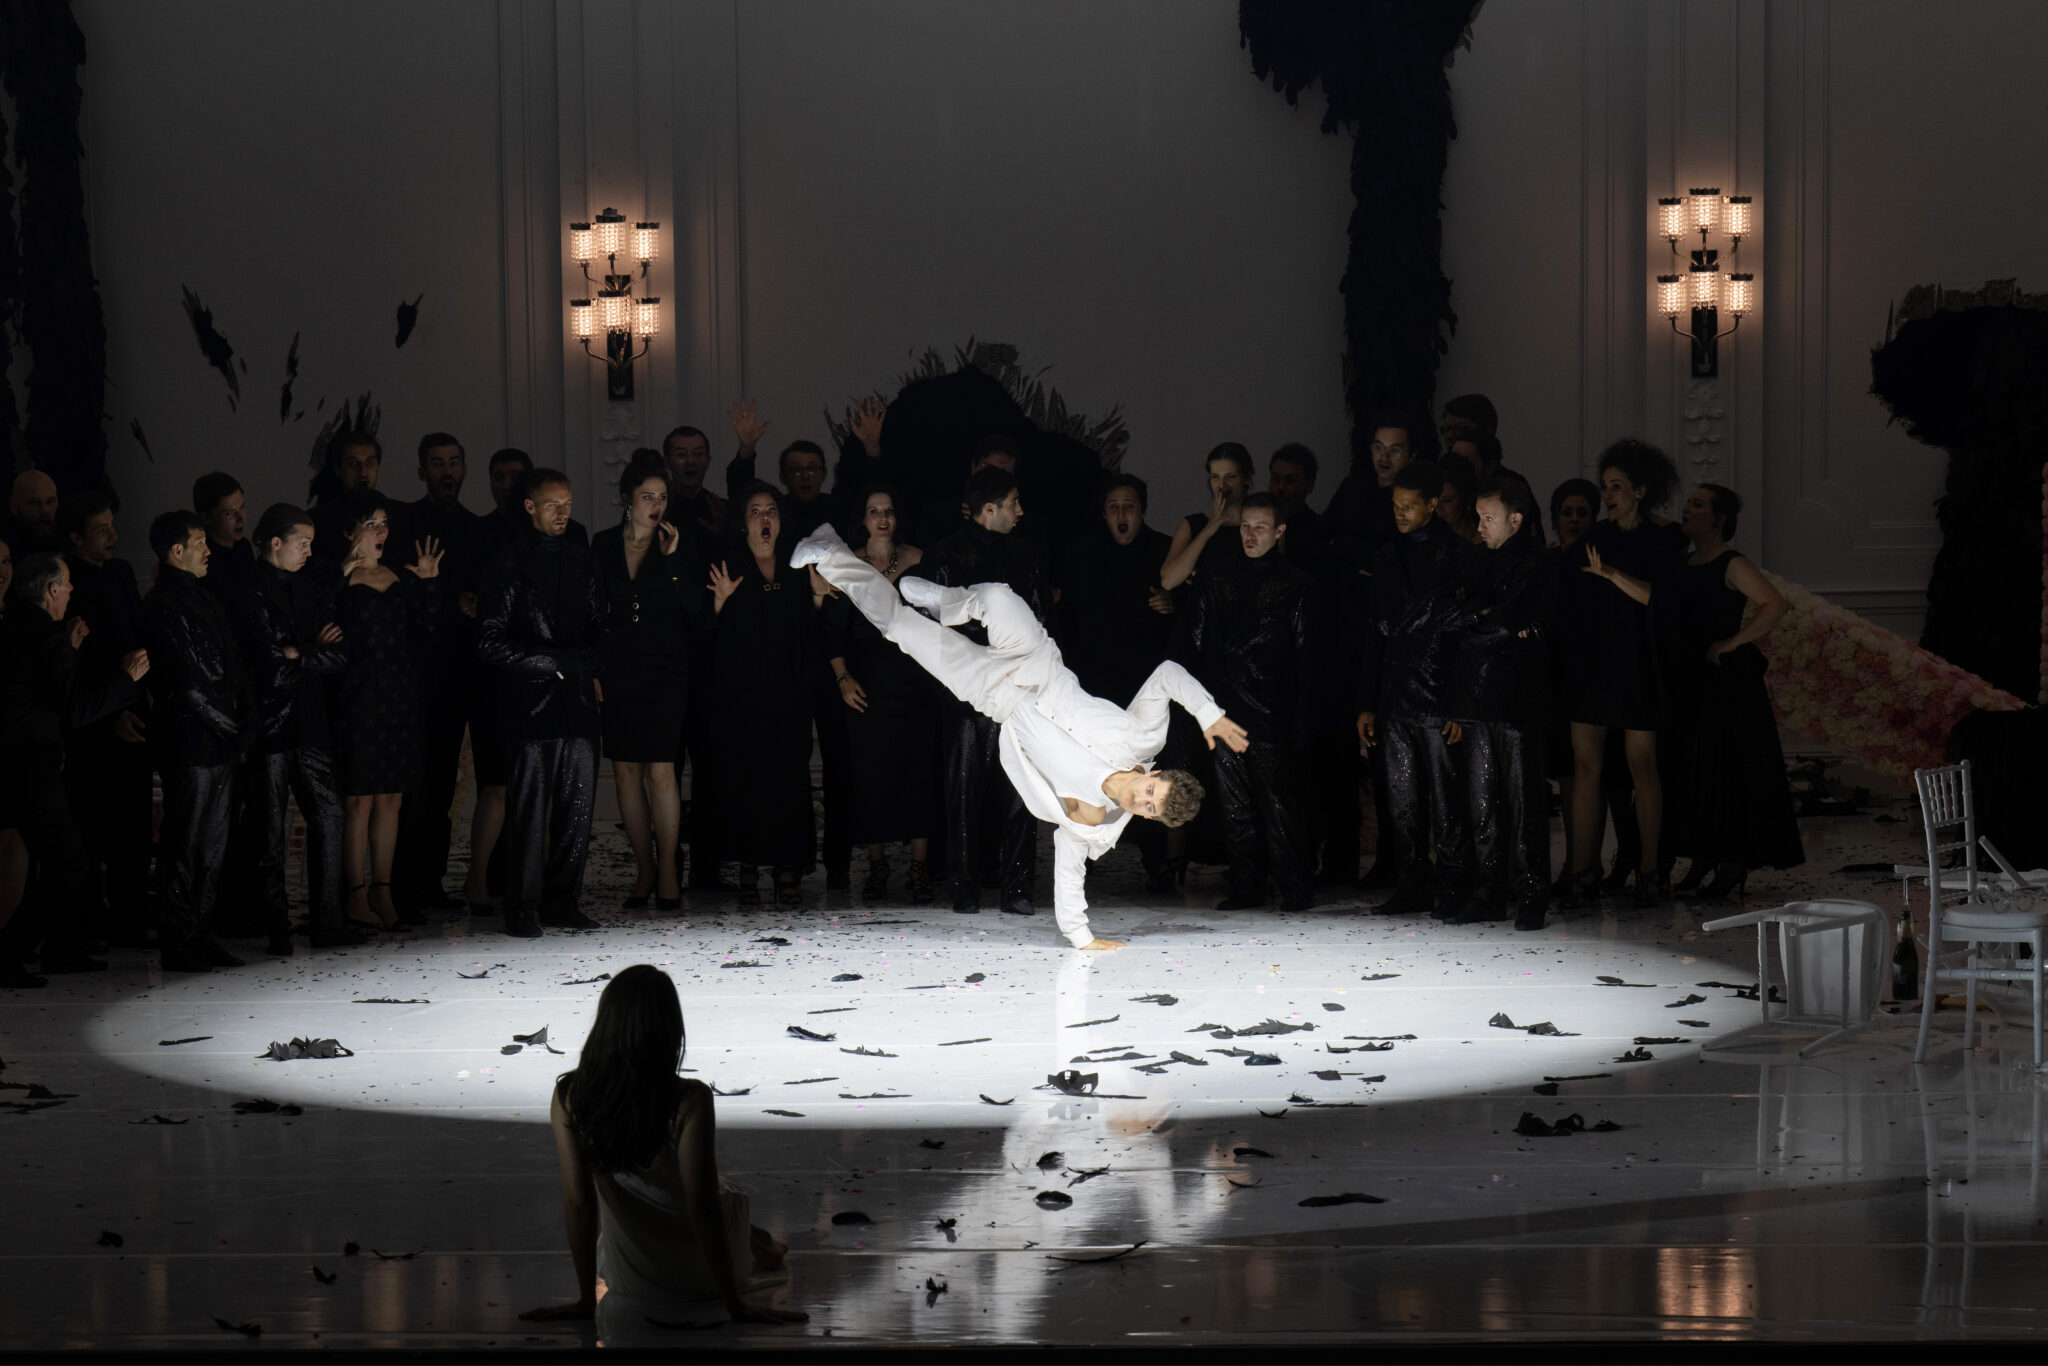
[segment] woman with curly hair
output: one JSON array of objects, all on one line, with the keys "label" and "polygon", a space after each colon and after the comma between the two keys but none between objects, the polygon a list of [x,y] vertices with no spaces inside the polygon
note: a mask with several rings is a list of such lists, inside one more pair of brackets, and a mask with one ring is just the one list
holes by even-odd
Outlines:
[{"label": "woman with curly hair", "polygon": [[1657,762],[1657,733],[1664,721],[1664,689],[1651,602],[1658,585],[1674,578],[1683,567],[1686,541],[1675,525],[1652,514],[1669,499],[1678,477],[1669,456],[1644,442],[1624,438],[1601,453],[1599,486],[1604,517],[1567,551],[1558,612],[1560,647],[1565,663],[1563,704],[1569,720],[1574,767],[1571,791],[1572,861],[1563,906],[1573,908],[1598,896],[1603,763],[1609,732],[1621,729],[1642,840],[1633,901],[1643,908],[1668,900],[1670,881],[1657,849],[1663,802]]},{"label": "woman with curly hair", "polygon": [[652,965],[638,964],[619,972],[605,988],[576,1069],[561,1075],[554,1090],[550,1114],[560,1170],[563,1212],[577,1281],[577,1298],[570,1304],[538,1308],[520,1316],[530,1321],[600,1318],[601,1337],[615,1339],[605,1323],[637,1329],[647,1320],[693,1328],[728,1321],[777,1324],[807,1321],[807,1315],[744,1300],[742,1280],[779,1274],[788,1247],[751,1223],[748,1197],[718,1176],[713,1092],[703,1081],[679,1076],[687,1038],[673,979]]}]

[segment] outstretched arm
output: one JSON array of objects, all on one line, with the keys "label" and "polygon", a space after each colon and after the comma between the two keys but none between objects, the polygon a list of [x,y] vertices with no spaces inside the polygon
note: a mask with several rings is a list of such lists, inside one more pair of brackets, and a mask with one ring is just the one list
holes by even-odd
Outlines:
[{"label": "outstretched arm", "polygon": [[1212,748],[1219,739],[1235,751],[1243,752],[1249,743],[1245,729],[1228,719],[1211,694],[1180,664],[1168,660],[1158,666],[1140,689],[1127,711],[1139,728],[1147,734],[1156,734],[1163,744],[1167,724],[1169,703],[1177,703],[1196,719]]},{"label": "outstretched arm", "polygon": [[1089,927],[1085,891],[1087,848],[1081,837],[1063,827],[1055,829],[1054,902],[1056,923],[1061,934],[1077,949],[1112,950],[1123,946],[1121,942],[1096,938]]}]

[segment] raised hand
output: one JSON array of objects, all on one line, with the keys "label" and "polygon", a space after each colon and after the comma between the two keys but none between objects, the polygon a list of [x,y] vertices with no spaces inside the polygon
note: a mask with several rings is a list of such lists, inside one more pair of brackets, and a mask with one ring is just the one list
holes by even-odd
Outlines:
[{"label": "raised hand", "polygon": [[721,561],[711,565],[708,586],[713,596],[714,613],[721,612],[728,599],[738,590],[738,579],[729,573],[725,562]]},{"label": "raised hand", "polygon": [[657,524],[656,533],[659,553],[664,557],[673,556],[679,544],[679,532],[674,525],[664,520]]},{"label": "raised hand", "polygon": [[1608,575],[1599,552],[1595,546],[1587,544],[1588,563],[1581,567],[1582,571],[1604,577]]},{"label": "raised hand", "polygon": [[757,401],[750,399],[743,399],[734,403],[728,411],[728,417],[742,450],[753,450],[758,444],[770,424],[758,420]]},{"label": "raised hand", "polygon": [[424,541],[415,543],[416,561],[407,568],[418,578],[427,579],[437,577],[444,551],[440,543],[433,536],[428,536]]},{"label": "raised hand", "polygon": [[1235,752],[1242,753],[1247,750],[1249,742],[1247,731],[1224,715],[1202,732],[1210,750],[1214,750],[1216,742],[1220,740]]},{"label": "raised hand", "polygon": [[869,457],[880,458],[886,407],[879,395],[862,399],[850,414],[849,427],[852,435],[861,442]]}]

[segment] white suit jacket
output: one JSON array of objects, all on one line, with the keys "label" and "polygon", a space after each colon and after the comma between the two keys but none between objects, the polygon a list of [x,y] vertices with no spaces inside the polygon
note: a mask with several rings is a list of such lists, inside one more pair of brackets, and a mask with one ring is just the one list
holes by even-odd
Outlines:
[{"label": "white suit jacket", "polygon": [[[1016,703],[1031,706],[1072,735],[1090,754],[1115,771],[1148,766],[1166,743],[1171,704],[1180,704],[1205,730],[1225,714],[1209,693],[1179,664],[1165,661],[1154,670],[1127,709],[1088,694],[1061,660],[1045,671],[1039,685]],[[1032,815],[1055,825],[1054,905],[1058,928],[1074,947],[1083,947],[1094,939],[1086,918],[1085,865],[1114,847],[1131,816],[1121,809],[1097,827],[1074,821],[1011,727],[1002,728],[999,753],[1005,771]]]}]

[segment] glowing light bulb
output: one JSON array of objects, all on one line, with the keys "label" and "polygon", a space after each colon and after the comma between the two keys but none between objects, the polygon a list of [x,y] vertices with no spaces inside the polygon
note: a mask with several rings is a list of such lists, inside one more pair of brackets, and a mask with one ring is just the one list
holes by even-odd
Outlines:
[{"label": "glowing light bulb", "polygon": [[657,222],[639,222],[634,225],[632,240],[632,258],[644,264],[658,259],[659,229],[661,225]]},{"label": "glowing light bulb", "polygon": [[1720,192],[1718,187],[1690,189],[1688,200],[1688,209],[1692,231],[1709,232],[1713,230],[1720,205]]},{"label": "glowing light bulb", "polygon": [[571,299],[570,304],[570,316],[573,336],[586,340],[595,335],[595,317],[596,311],[591,300],[587,299]]},{"label": "glowing light bulb", "polygon": [[1675,197],[1662,197],[1657,200],[1657,222],[1659,235],[1674,242],[1686,232],[1685,204],[1682,199]]},{"label": "glowing light bulb", "polygon": [[1730,236],[1738,239],[1750,235],[1753,230],[1753,202],[1751,196],[1730,196],[1725,203],[1724,231]]},{"label": "glowing light bulb", "polygon": [[634,332],[645,339],[658,335],[660,318],[660,298],[643,298],[636,301],[634,307]]},{"label": "glowing light bulb", "polygon": [[597,254],[607,257],[615,257],[623,253],[625,246],[625,218],[615,210],[608,208],[594,220]]},{"label": "glowing light bulb", "polygon": [[1757,293],[1754,283],[1754,274],[1734,273],[1728,276],[1725,294],[1725,306],[1728,312],[1737,317],[1746,316],[1754,312],[1757,300]]},{"label": "glowing light bulb", "polygon": [[591,261],[595,254],[593,232],[589,222],[572,222],[570,226],[570,254],[573,261],[581,263]]},{"label": "glowing light bulb", "polygon": [[1675,274],[1664,274],[1656,277],[1656,304],[1658,312],[1663,316],[1674,317],[1681,312],[1683,301],[1683,277]]}]

